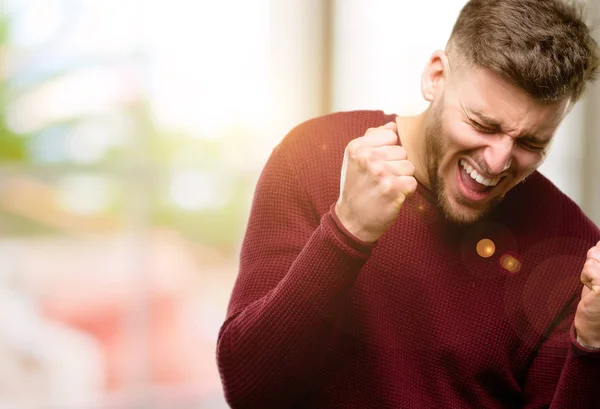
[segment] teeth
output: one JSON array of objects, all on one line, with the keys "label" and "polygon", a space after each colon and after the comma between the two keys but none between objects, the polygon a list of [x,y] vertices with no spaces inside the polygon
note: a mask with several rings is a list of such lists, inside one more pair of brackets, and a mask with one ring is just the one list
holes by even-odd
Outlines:
[{"label": "teeth", "polygon": [[466,173],[470,175],[471,178],[477,181],[477,182],[486,186],[495,186],[499,182],[500,178],[490,179],[486,178],[481,175],[471,166],[465,161],[461,159],[460,163],[464,170],[465,169]]}]

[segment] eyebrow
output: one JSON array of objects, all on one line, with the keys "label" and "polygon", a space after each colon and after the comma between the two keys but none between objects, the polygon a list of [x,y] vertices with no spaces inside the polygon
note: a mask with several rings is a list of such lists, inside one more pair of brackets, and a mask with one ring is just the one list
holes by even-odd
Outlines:
[{"label": "eyebrow", "polygon": [[[468,119],[473,121],[473,117],[484,126],[498,130],[502,130],[503,128],[501,123],[478,110],[464,108],[465,113]],[[518,137],[519,139],[531,142],[537,145],[546,145],[549,141],[539,138],[534,135],[528,135],[523,135]]]}]

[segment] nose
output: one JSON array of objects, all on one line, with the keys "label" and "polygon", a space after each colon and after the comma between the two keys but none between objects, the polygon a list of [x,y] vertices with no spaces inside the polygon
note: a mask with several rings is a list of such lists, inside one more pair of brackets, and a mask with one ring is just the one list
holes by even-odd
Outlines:
[{"label": "nose", "polygon": [[484,151],[483,156],[489,173],[494,176],[499,175],[511,166],[513,149],[514,147],[514,139],[507,135],[502,135],[490,142]]}]

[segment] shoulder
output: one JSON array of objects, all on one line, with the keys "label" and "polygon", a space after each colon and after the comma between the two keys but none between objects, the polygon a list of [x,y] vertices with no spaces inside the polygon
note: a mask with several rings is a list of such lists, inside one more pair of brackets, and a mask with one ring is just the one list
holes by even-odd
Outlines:
[{"label": "shoulder", "polygon": [[501,207],[504,219],[512,219],[512,224],[518,225],[523,229],[534,230],[547,237],[556,237],[576,239],[583,246],[593,246],[600,238],[600,229],[587,217],[578,204],[573,201],[548,179],[540,173],[536,171],[527,179],[508,193]]},{"label": "shoulder", "polygon": [[320,167],[337,166],[335,160],[342,162],[344,149],[351,140],[363,136],[368,128],[380,126],[393,119],[394,115],[387,115],[381,111],[361,111],[338,112],[314,118],[304,122],[295,127],[285,136],[278,147],[284,149],[296,168],[304,168],[318,163]]},{"label": "shoulder", "polygon": [[345,148],[350,141],[364,135],[368,128],[381,126],[390,121],[394,120],[395,116],[386,114],[382,111],[362,111],[338,112],[314,118],[306,121],[293,128],[283,139],[276,149],[281,151],[286,157],[290,167],[303,188],[316,204],[320,213],[326,212],[339,193],[339,183]]},{"label": "shoulder", "polygon": [[393,119],[395,115],[387,115],[382,111],[376,111],[358,110],[356,111],[338,112],[313,118],[301,123],[292,129],[285,137],[281,143],[288,151],[294,151],[303,154],[322,148],[323,144],[331,144],[335,146],[339,145],[344,147],[353,139],[362,136],[368,128],[380,126]]}]

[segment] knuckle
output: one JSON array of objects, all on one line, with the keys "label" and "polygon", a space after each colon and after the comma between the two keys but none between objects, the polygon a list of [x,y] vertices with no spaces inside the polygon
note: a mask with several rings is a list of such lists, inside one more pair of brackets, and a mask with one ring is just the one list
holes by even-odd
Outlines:
[{"label": "knuckle", "polygon": [[591,268],[590,261],[592,260],[587,260],[584,264],[582,269],[581,276],[582,277],[587,277],[590,269]]},{"label": "knuckle", "polygon": [[369,162],[369,163],[368,167],[371,174],[377,177],[381,177],[384,176],[385,172],[385,168],[381,162]]},{"label": "knuckle", "polygon": [[396,196],[396,202],[398,205],[402,205],[405,201],[407,196],[403,193],[398,193]]},{"label": "knuckle", "polygon": [[584,268],[581,273],[580,275],[580,279],[583,283],[584,282],[587,280],[587,274],[585,272],[585,268]]},{"label": "knuckle", "polygon": [[385,196],[389,196],[393,191],[393,183],[391,179],[387,177],[381,179],[379,184],[381,193]]},{"label": "knuckle", "polygon": [[365,136],[379,129],[380,128],[375,128],[371,127],[366,130],[364,134]]},{"label": "knuckle", "polygon": [[382,128],[381,130],[382,134],[383,134],[389,137],[390,139],[396,137],[396,133],[393,130],[385,128]]},{"label": "knuckle", "polygon": [[350,142],[346,149],[346,154],[349,160],[357,164],[363,168],[367,167],[370,160],[370,155],[369,150],[364,147],[361,143],[357,141],[358,142]]},{"label": "knuckle", "polygon": [[360,144],[358,140],[359,139],[355,139],[351,141],[350,141],[346,147],[346,154],[351,158],[355,158],[358,154],[360,150]]},{"label": "knuckle", "polygon": [[369,156],[369,152],[364,149],[357,153],[357,154],[355,158],[356,162],[363,168],[370,168],[370,164],[371,162]]}]

